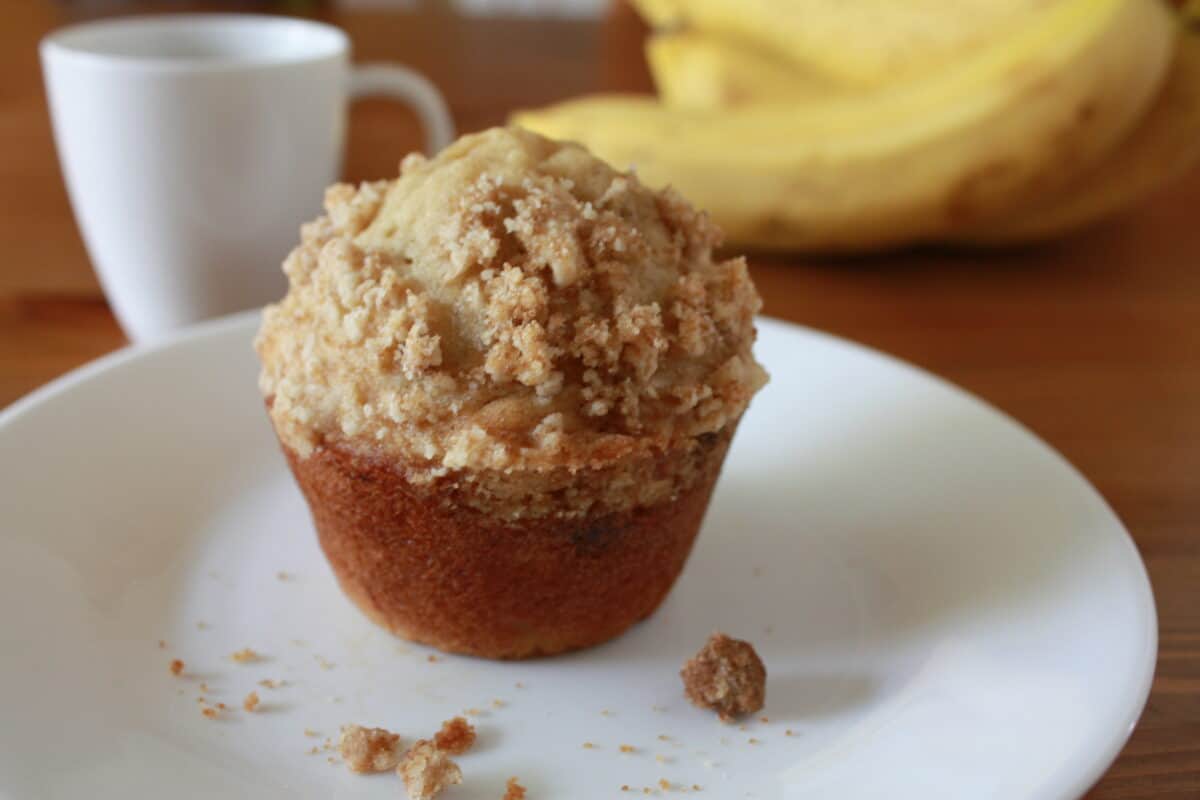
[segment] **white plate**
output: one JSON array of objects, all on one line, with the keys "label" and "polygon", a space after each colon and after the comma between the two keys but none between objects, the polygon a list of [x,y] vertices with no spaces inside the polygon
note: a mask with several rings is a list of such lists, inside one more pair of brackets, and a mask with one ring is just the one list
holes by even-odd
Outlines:
[{"label": "white plate", "polygon": [[[387,726],[410,739],[431,734],[443,719],[477,708],[478,748],[459,759],[467,780],[445,798],[500,798],[506,777],[518,775],[533,800],[611,798],[666,782],[716,798],[1067,798],[1081,795],[1115,757],[1144,706],[1157,650],[1153,599],[1142,564],[1119,520],[1077,472],[1024,429],[959,390],[877,353],[800,328],[764,319],[758,351],[773,377],[741,426],[692,561],[657,615],[611,644],[566,657],[522,664],[430,656],[375,629],[341,596],[318,549],[305,508],[277,449],[255,387],[254,314],[202,326],[165,347],[116,354],[57,381],[0,416],[0,797],[14,798],[299,797],[402,797],[396,776],[359,777],[307,751],[346,722]],[[683,701],[677,670],[714,628],[753,641],[768,666],[768,719],[730,727]],[[196,695],[236,706],[256,688],[263,710],[202,718]],[[266,653],[266,662],[239,666],[226,657],[244,646]],[[188,664],[182,679],[167,673],[174,656]],[[255,686],[265,678],[287,680],[280,690]]]}]

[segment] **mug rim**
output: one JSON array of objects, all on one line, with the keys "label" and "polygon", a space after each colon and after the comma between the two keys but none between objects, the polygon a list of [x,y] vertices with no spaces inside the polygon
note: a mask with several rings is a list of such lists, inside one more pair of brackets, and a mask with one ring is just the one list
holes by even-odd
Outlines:
[{"label": "mug rim", "polygon": [[[323,22],[281,15],[225,12],[207,13],[168,13],[103,18],[69,25],[56,29],[42,38],[39,48],[44,58],[51,55],[87,60],[99,65],[139,70],[174,72],[216,72],[296,65],[346,55],[350,52],[350,38],[340,27]],[[300,52],[255,52],[219,57],[188,57],[148,56],[110,50],[85,43],[88,37],[120,34],[132,29],[141,31],[191,29],[197,26],[253,25],[280,30],[290,28],[313,37],[313,44]]]}]

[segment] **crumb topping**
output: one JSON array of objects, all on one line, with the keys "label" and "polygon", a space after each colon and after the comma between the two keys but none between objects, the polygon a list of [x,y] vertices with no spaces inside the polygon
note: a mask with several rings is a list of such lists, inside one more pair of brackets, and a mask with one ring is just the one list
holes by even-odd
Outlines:
[{"label": "crumb topping", "polygon": [[434,738],[434,744],[440,750],[452,755],[460,755],[468,751],[474,743],[476,738],[475,728],[462,717],[455,717],[444,722],[441,728]]},{"label": "crumb topping", "polygon": [[[723,721],[728,721],[738,716],[761,711],[765,700],[766,669],[751,644],[718,632],[712,635],[698,653],[686,662],[681,672],[687,698],[695,705],[717,711]],[[757,740],[752,739],[750,743],[755,744]]]},{"label": "crumb topping", "polygon": [[400,736],[383,728],[367,728],[354,724],[342,725],[338,746],[339,754],[349,769],[359,773],[384,772],[394,770],[400,762]]},{"label": "crumb topping", "polygon": [[461,769],[443,752],[430,741],[418,740],[404,756],[396,770],[404,782],[409,800],[429,800],[449,786],[463,783]]},{"label": "crumb topping", "polygon": [[557,143],[515,128],[499,128],[463,138],[431,161],[414,154],[404,160],[398,180],[330,187],[325,197],[327,214],[302,228],[301,243],[283,263],[291,287],[283,301],[266,309],[256,346],[264,366],[259,381],[280,436],[303,457],[327,442],[401,458],[413,481],[430,480],[456,470],[572,469],[608,464],[628,454],[667,449],[735,422],[767,378],[750,353],[759,301],[743,259],[718,260],[711,253],[721,234],[673,191],[654,192],[572,144]]}]

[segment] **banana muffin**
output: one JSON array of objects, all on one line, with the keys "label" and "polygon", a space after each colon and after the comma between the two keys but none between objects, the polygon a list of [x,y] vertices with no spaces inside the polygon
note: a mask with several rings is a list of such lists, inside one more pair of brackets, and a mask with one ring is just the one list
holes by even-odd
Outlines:
[{"label": "banana muffin", "polygon": [[767,377],[751,353],[759,300],[743,259],[715,258],[720,232],[674,192],[654,192],[573,144],[555,142],[516,128],[498,128],[462,138],[433,159],[409,155],[396,180],[330,187],[325,196],[326,215],[302,227],[300,244],[283,263],[291,287],[282,302],[266,308],[256,347],[263,365],[260,384],[278,439],[311,510],[323,549],[344,591],[371,619],[400,636],[454,652],[502,659],[545,655],[604,642],[655,611],[685,564],[738,419]]}]

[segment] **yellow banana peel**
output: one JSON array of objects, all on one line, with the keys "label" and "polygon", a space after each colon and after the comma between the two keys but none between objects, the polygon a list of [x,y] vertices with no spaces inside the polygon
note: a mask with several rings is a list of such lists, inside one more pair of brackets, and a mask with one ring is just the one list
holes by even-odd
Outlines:
[{"label": "yellow banana peel", "polygon": [[1017,200],[1067,184],[1132,130],[1160,86],[1173,44],[1171,15],[1158,0],[1060,0],[1028,16],[1018,32],[980,47],[950,68],[867,92],[841,93],[790,106],[755,105],[729,110],[676,109],[643,97],[599,96],[514,115],[514,122],[554,138],[578,140],[617,166],[633,166],[648,185],[672,184],[699,207],[707,208],[732,241],[753,247],[831,251],[869,250],[943,236],[1012,207]]},{"label": "yellow banana peel", "polygon": [[804,102],[846,91],[846,87],[825,76],[808,71],[752,45],[726,37],[691,31],[655,34],[646,40],[646,56],[660,100],[670,107],[697,109],[719,109],[755,104],[791,104]]},{"label": "yellow banana peel", "polygon": [[777,56],[836,81],[863,86],[879,85],[953,64],[960,56],[1012,33],[1048,7],[1070,0],[852,0],[632,0],[633,4],[652,27],[671,29],[685,28],[700,32],[740,38],[774,50]]},{"label": "yellow banana peel", "polygon": [[959,241],[983,244],[1021,243],[1048,239],[1085,227],[1135,205],[1200,162],[1200,31],[1181,31],[1170,71],[1155,101],[1137,127],[1109,155],[1057,192],[1037,197],[1001,218],[983,224],[956,237]]}]

